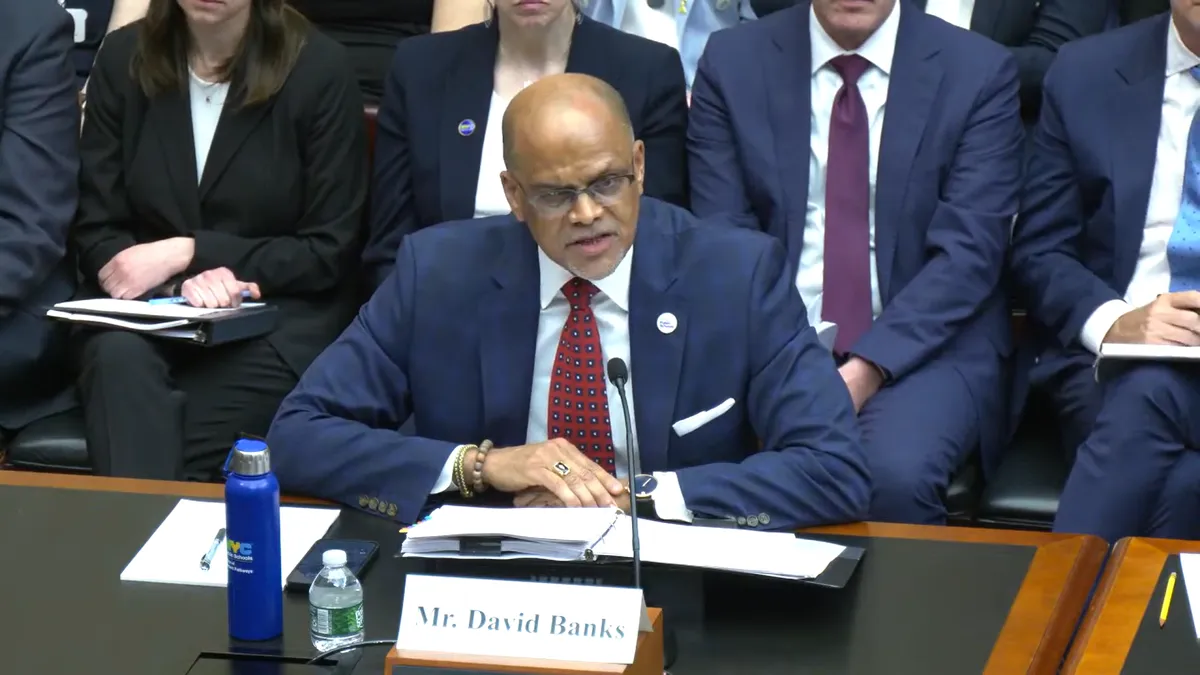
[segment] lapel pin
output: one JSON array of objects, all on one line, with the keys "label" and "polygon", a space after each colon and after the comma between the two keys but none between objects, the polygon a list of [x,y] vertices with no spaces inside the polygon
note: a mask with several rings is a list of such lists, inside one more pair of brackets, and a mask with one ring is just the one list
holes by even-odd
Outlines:
[{"label": "lapel pin", "polygon": [[667,312],[659,315],[656,322],[657,327],[660,332],[664,334],[669,334],[674,332],[678,325],[677,317],[671,313]]},{"label": "lapel pin", "polygon": [[458,125],[457,129],[459,134],[464,137],[472,135],[475,130],[476,126],[475,122],[470,119],[463,119]]}]

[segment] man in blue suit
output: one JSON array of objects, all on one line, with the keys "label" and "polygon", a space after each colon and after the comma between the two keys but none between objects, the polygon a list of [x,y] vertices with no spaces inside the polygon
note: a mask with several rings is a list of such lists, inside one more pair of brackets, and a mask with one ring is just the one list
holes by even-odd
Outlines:
[{"label": "man in blue suit", "polygon": [[23,0],[0,3],[0,242],[0,440],[38,418],[68,409],[75,403],[67,388],[61,329],[43,316],[44,307],[69,298],[73,292],[74,275],[64,258],[67,236],[77,204],[79,110],[72,55],[72,19],[55,0]]},{"label": "man in blue suit", "polygon": [[1034,323],[1040,329],[1029,380],[1050,396],[1059,415],[1066,449],[1076,457],[1056,517],[1055,530],[1099,535],[1109,540],[1135,535],[1191,539],[1200,537],[1200,370],[1193,363],[1146,362],[1120,366],[1097,385],[1092,365],[1103,344],[1122,343],[1200,346],[1200,117],[1200,6],[1191,0],[1175,0],[1173,12],[1065,46],[1047,75],[1042,116],[1033,136],[1034,146],[1013,244],[1013,270]]},{"label": "man in blue suit", "polygon": [[870,519],[933,524],[945,522],[944,493],[953,472],[979,447],[987,470],[995,465],[1006,430],[1004,362],[1011,350],[1007,308],[999,283],[1019,190],[1023,136],[1016,62],[1008,49],[895,0],[814,0],[712,36],[698,69],[689,122],[689,164],[693,208],[700,217],[726,214],[785,243],[810,322],[825,321],[838,325],[835,358],[857,408],[874,484]]},{"label": "man in blue suit", "polygon": [[856,406],[875,486],[870,519],[937,524],[947,519],[943,497],[952,473],[980,446],[987,469],[995,464],[1005,428],[1003,363],[1010,352],[1008,314],[999,282],[1019,190],[1022,134],[1016,63],[1007,49],[895,0],[814,0],[713,36],[701,61],[692,95],[688,135],[692,206],[699,216],[725,214],[784,241],[810,321],[838,324],[834,356]]},{"label": "man in blue suit", "polygon": [[[434,495],[473,497],[485,490],[519,506],[628,505],[628,487],[661,518],[688,522],[695,516],[730,520],[742,526],[781,529],[862,519],[869,501],[869,483],[850,399],[794,294],[782,246],[767,237],[731,228],[702,226],[684,210],[641,196],[645,148],[634,136],[620,95],[589,75],[568,74],[541,79],[514,98],[503,119],[506,166],[502,181],[514,214],[429,228],[404,239],[394,271],[343,335],[314,363],[281,407],[268,438],[283,489],[328,498],[412,523]],[[605,364],[615,358],[627,362],[631,418],[626,420]],[[625,425],[634,429],[634,467],[625,462]],[[411,413],[416,429],[412,436],[396,431]]]}]

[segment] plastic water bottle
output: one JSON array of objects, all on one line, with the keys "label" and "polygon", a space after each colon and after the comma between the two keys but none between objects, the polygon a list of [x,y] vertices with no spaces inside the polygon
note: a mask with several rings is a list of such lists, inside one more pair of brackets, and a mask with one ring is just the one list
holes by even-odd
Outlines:
[{"label": "plastic water bottle", "polygon": [[334,549],[324,552],[322,557],[323,569],[314,580],[309,590],[310,620],[310,635],[314,647],[321,652],[360,643],[364,638],[363,590],[360,582],[346,566],[347,557],[345,551]]},{"label": "plastic water bottle", "polygon": [[280,516],[280,488],[277,480],[271,472],[269,450],[263,441],[244,439],[236,443],[227,460],[225,471],[227,480],[225,490],[228,577],[227,588],[229,633],[234,639],[252,641],[272,639],[283,633],[283,607]]}]

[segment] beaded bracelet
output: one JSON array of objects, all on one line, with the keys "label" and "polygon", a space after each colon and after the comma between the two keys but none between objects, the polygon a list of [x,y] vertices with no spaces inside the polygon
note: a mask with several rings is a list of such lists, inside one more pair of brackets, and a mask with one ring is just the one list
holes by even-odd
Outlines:
[{"label": "beaded bracelet", "polygon": [[470,498],[474,496],[474,492],[471,486],[467,484],[464,465],[466,456],[469,451],[477,447],[469,444],[459,448],[453,465],[452,482],[459,487],[460,494],[465,498]]},{"label": "beaded bracelet", "polygon": [[474,465],[471,474],[473,488],[475,493],[483,493],[487,488],[483,481],[483,466],[489,451],[492,449],[493,445],[492,441],[484,439],[480,444],[476,450]]}]

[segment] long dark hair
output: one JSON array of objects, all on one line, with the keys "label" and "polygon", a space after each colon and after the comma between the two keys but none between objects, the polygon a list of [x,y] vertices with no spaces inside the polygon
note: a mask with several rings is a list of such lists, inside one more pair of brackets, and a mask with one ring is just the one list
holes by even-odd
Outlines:
[{"label": "long dark hair", "polygon": [[[263,103],[279,92],[294,66],[305,41],[309,28],[307,20],[281,0],[251,0],[250,17],[246,31],[233,57],[221,66],[218,72],[220,81],[231,81],[236,89],[231,88],[230,99],[245,107]],[[151,0],[140,30],[138,44],[131,65],[132,73],[148,98],[187,88],[190,36],[184,12],[175,0]]]}]

